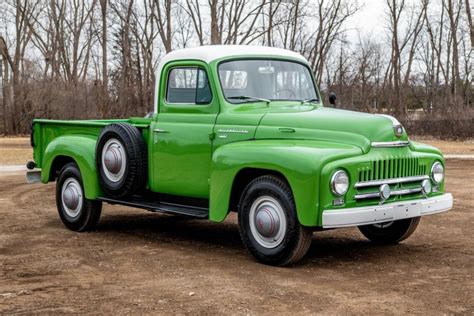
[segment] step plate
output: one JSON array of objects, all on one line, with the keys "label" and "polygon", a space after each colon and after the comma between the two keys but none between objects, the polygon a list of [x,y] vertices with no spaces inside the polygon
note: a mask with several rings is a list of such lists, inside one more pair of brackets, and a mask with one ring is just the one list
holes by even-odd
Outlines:
[{"label": "step plate", "polygon": [[133,196],[122,199],[117,199],[106,197],[99,197],[97,200],[105,202],[112,204],[116,204],[139,208],[144,209],[151,211],[158,212],[170,213],[188,216],[197,218],[202,219],[208,219],[209,213],[207,208],[191,206],[165,202],[157,202],[146,197],[138,196]]}]

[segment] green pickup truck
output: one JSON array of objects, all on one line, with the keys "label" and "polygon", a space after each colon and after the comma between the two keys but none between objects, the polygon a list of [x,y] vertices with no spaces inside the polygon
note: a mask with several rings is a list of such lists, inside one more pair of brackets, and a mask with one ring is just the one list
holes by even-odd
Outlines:
[{"label": "green pickup truck", "polygon": [[324,107],[307,60],[297,53],[275,48],[248,46],[205,46],[175,51],[164,56],[159,64],[153,114],[148,117],[110,120],[64,121],[36,119],[33,123],[31,142],[34,149],[34,161],[29,161],[27,177],[31,183],[56,181],[56,202],[60,218],[66,227],[75,231],[93,230],[98,222],[104,202],[222,222],[230,212],[237,212],[240,235],[244,245],[257,260],[266,264],[284,266],[300,260],[309,249],[314,231],[355,226],[371,241],[384,244],[397,243],[409,237],[417,227],[421,216],[448,211],[452,206],[452,194],[445,193],[443,156],[437,148],[410,141],[402,125],[394,117],[348,111]]}]

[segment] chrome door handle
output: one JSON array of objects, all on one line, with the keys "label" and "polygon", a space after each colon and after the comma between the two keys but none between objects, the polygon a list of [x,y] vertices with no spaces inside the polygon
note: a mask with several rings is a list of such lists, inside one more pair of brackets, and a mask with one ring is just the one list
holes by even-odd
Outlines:
[{"label": "chrome door handle", "polygon": [[157,128],[157,129],[152,130],[157,133],[169,133],[169,131]]}]

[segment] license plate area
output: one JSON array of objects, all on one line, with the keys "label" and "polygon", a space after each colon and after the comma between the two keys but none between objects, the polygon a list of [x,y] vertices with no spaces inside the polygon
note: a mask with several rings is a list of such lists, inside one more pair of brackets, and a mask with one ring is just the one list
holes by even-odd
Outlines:
[{"label": "license plate area", "polygon": [[396,213],[396,218],[402,219],[404,218],[408,218],[417,217],[421,215],[422,208],[422,204],[420,203],[412,203],[410,204],[398,205],[394,207],[394,213]]}]

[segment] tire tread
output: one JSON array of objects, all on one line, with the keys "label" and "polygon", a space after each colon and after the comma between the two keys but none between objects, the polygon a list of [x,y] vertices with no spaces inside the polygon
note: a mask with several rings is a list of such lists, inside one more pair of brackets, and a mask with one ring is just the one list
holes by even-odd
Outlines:
[{"label": "tire tread", "polygon": [[[276,259],[265,258],[255,255],[258,251],[249,240],[244,229],[241,228],[240,222],[241,220],[239,216],[239,230],[241,238],[246,248],[260,261],[264,263],[279,266],[285,266],[293,264],[302,259],[307,252],[312,242],[312,231],[308,228],[300,225],[296,217],[296,213],[292,214],[295,218],[295,225],[289,225],[287,234],[290,236],[295,236],[288,252]],[[255,186],[261,183],[273,185],[279,189],[283,195],[285,199],[290,205],[290,210],[295,211],[296,207],[291,189],[285,181],[274,175],[264,175],[253,180],[247,185],[243,192],[239,202],[239,215],[242,211],[241,208],[245,203],[245,197]]]},{"label": "tire tread", "polygon": [[77,222],[69,222],[62,213],[61,188],[63,181],[63,177],[68,173],[69,173],[78,180],[81,185],[84,193],[82,177],[80,173],[80,170],[76,163],[72,162],[67,164],[62,167],[59,173],[56,190],[56,200],[58,211],[60,218],[65,226],[73,231],[82,232],[90,231],[94,230],[98,222],[101,215],[102,205],[101,201],[91,200],[84,198],[83,205],[82,214],[84,214],[84,218],[81,219]]},{"label": "tire tread", "polygon": [[[98,139],[96,153],[96,162],[99,173],[99,182],[104,191],[110,196],[115,198],[119,198],[136,193],[143,189],[146,185],[148,172],[147,159],[147,148],[139,129],[128,123],[120,122],[107,125],[102,131]],[[124,175],[126,178],[122,185],[118,188],[112,188],[104,178],[102,162],[101,163],[102,147],[109,138],[109,135],[113,135],[121,141],[127,152],[128,173]]]}]

